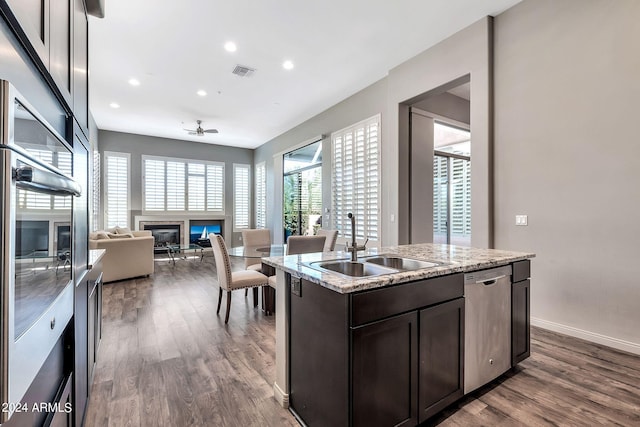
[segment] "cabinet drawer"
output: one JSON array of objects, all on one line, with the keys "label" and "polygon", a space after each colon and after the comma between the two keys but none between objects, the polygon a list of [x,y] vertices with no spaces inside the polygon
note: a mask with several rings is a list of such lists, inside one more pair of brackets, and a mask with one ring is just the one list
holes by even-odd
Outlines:
[{"label": "cabinet drawer", "polygon": [[517,261],[512,264],[512,282],[519,282],[530,278],[530,260],[524,260],[522,261]]},{"label": "cabinet drawer", "polygon": [[387,317],[454,299],[464,296],[463,273],[445,276],[411,282],[390,287],[357,293],[351,296],[351,325],[356,326]]}]

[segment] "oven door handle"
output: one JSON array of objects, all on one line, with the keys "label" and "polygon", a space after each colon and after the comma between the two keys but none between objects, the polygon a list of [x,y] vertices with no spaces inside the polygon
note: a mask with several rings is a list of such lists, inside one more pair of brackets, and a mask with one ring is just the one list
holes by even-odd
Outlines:
[{"label": "oven door handle", "polygon": [[23,166],[18,168],[13,168],[13,177],[18,187],[33,191],[56,195],[66,195],[81,196],[81,188],[79,184],[72,179],[56,173],[30,166]]}]

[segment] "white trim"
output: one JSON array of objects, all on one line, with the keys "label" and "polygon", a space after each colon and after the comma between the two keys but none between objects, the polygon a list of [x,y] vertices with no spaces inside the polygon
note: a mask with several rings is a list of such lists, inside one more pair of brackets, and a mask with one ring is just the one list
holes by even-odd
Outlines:
[{"label": "white trim", "polygon": [[287,393],[283,392],[281,388],[279,387],[277,383],[274,382],[273,388],[274,392],[274,398],[278,404],[280,404],[284,409],[288,409],[289,407],[289,396]]},{"label": "white trim", "polygon": [[545,329],[585,340],[620,350],[635,354],[640,355],[640,343],[636,343],[584,330],[570,326],[537,318],[531,317],[531,325]]}]

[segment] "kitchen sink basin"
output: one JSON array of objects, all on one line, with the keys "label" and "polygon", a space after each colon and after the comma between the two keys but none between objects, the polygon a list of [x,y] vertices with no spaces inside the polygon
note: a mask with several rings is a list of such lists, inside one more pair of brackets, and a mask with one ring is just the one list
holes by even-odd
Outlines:
[{"label": "kitchen sink basin", "polygon": [[397,273],[399,270],[390,267],[374,264],[376,263],[356,262],[348,260],[337,260],[333,261],[321,261],[309,263],[307,265],[312,268],[329,273],[334,273],[350,277],[366,277],[377,276],[387,274]]},{"label": "kitchen sink basin", "polygon": [[444,264],[438,262],[428,261],[424,261],[401,257],[393,255],[381,255],[375,257],[363,259],[366,263],[372,263],[378,265],[384,266],[399,270],[414,270],[437,267]]}]

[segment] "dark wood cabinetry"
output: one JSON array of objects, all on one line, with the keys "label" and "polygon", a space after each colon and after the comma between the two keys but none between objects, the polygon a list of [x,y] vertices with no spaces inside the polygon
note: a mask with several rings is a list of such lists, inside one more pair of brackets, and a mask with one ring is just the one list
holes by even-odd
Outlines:
[{"label": "dark wood cabinetry", "polygon": [[84,0],[73,0],[73,65],[72,69],[73,83],[72,89],[73,97],[73,107],[74,117],[85,135],[89,136],[88,79],[88,22],[86,13]]},{"label": "dark wood cabinetry", "polygon": [[352,338],[353,353],[352,362],[353,426],[412,426],[417,424],[416,398],[418,389],[418,316],[415,311],[352,329]]},{"label": "dark wood cabinetry", "polygon": [[530,260],[526,260],[513,263],[511,303],[511,314],[512,322],[511,329],[512,333],[511,346],[512,350],[511,355],[511,362],[513,366],[530,356]]},{"label": "dark wood cabinetry", "polygon": [[49,63],[48,68],[50,73],[68,104],[71,105],[72,77],[71,73],[72,67],[72,39],[71,35],[72,29],[72,13],[71,0],[49,0]]},{"label": "dark wood cabinetry", "polygon": [[463,396],[464,379],[463,375],[464,355],[464,298],[459,298],[454,300],[421,310],[419,314],[419,385],[419,423],[424,421]]},{"label": "dark wood cabinetry", "polygon": [[362,426],[416,425],[462,396],[463,376],[464,314],[463,279],[461,273],[351,294],[341,294],[302,279],[290,297],[290,401],[292,409],[309,425]]},{"label": "dark wood cabinetry", "polygon": [[20,40],[65,110],[73,115],[85,135],[88,135],[89,114],[88,107],[88,24],[84,0],[6,0],[11,13],[17,22],[19,29],[13,28],[16,35]]}]

